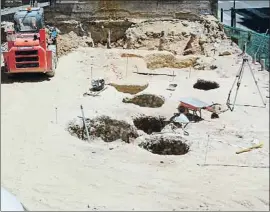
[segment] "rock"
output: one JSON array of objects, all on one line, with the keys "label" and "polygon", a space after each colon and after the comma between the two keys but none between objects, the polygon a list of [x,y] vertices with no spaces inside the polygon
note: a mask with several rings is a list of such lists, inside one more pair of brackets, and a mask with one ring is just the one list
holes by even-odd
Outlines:
[{"label": "rock", "polygon": [[172,123],[171,123],[167,125],[162,129],[162,131],[160,132],[165,133],[171,133],[175,131],[176,128],[177,130],[177,127]]},{"label": "rock", "polygon": [[207,37],[205,35],[201,35],[199,39],[199,45],[204,45],[202,44],[207,43]]},{"label": "rock", "polygon": [[183,21],[182,24],[184,27],[188,27],[190,25],[188,23]]},{"label": "rock", "polygon": [[201,57],[197,59],[196,63],[194,65],[194,69],[199,70],[208,70],[212,69],[209,67],[212,65],[213,61],[213,59],[208,57],[202,56]]},{"label": "rock", "polygon": [[219,52],[219,56],[227,56],[232,54],[230,51],[226,50],[225,51]]},{"label": "rock", "polygon": [[211,65],[210,68],[212,70],[216,69],[218,67],[215,65]]},{"label": "rock", "polygon": [[187,43],[185,49],[184,47],[184,51],[183,55],[196,54],[203,54],[203,52],[200,43],[199,45],[199,40],[198,36],[192,33],[191,34],[189,41]]},{"label": "rock", "polygon": [[155,108],[161,107],[164,103],[165,102],[164,97],[151,94],[140,94],[142,95],[138,95],[132,98],[124,98],[122,102],[127,103],[132,103],[142,107],[146,107]]}]

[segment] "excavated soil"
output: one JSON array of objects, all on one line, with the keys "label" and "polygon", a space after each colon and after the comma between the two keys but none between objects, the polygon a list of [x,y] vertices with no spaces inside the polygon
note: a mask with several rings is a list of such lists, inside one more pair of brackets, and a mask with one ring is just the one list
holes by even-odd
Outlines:
[{"label": "excavated soil", "polygon": [[208,81],[200,79],[198,79],[196,83],[193,86],[193,88],[207,91],[208,90],[215,89],[219,88],[219,84],[216,82],[212,81]]},{"label": "excavated soil", "polygon": [[183,68],[192,67],[195,65],[198,58],[198,57],[193,56],[189,56],[180,58],[176,58],[174,55],[170,54],[164,54],[158,53],[160,54],[151,54],[146,56],[145,59],[147,66],[147,68],[152,70],[160,68]]},{"label": "excavated soil", "polygon": [[[128,143],[133,139],[134,139],[138,137],[137,130],[131,125],[124,121],[120,121],[115,119],[113,119],[107,116],[101,116],[94,119],[86,119],[86,125],[88,129],[89,133],[91,137],[98,137],[102,139],[103,141],[107,142],[111,142],[120,139],[127,143]],[[86,132],[84,129],[83,121],[81,119],[79,120],[74,120],[69,123],[68,124],[68,130],[71,135],[78,137],[78,138],[83,140],[87,140]]]},{"label": "excavated soil", "polygon": [[165,155],[183,155],[188,153],[191,147],[187,144],[187,140],[183,138],[180,136],[174,136],[163,134],[159,134],[161,135],[152,135],[144,139],[146,140],[142,142],[138,145],[141,147],[154,154]]},{"label": "excavated soil", "polygon": [[[222,43],[224,44],[229,42],[226,37],[222,26],[216,19],[211,16],[202,16],[199,21],[194,22],[185,20],[174,20],[160,21],[162,20],[139,22],[141,23],[133,23],[126,21],[117,21],[103,22],[101,21],[91,22],[65,21],[55,25],[60,29],[62,34],[59,35],[59,54],[62,55],[67,53],[80,46],[92,46],[94,42],[96,46],[106,45],[110,30],[110,47],[115,48],[153,50],[164,50],[170,52],[174,55],[202,55],[211,56],[214,48],[216,52],[221,49],[217,46]],[[228,45],[221,50],[218,55],[227,55],[231,54],[232,48]],[[190,65],[180,64],[176,61],[171,65],[166,67],[174,67],[179,68],[192,66]],[[123,57],[137,57],[137,55],[127,55]]]},{"label": "excavated soil", "polygon": [[142,95],[138,95],[132,98],[124,98],[123,101],[125,103],[132,103],[141,107],[145,107],[156,108],[161,107],[164,103],[165,102],[164,97],[151,94],[140,94]]},{"label": "excavated soil", "polygon": [[152,134],[154,132],[161,132],[163,128],[164,128],[166,124],[165,122],[165,118],[163,117],[144,116],[143,116],[139,117],[136,117],[133,121],[134,124],[136,128],[143,131],[148,134]]},{"label": "excavated soil", "polygon": [[136,94],[144,90],[148,87],[148,84],[142,85],[124,85],[112,83],[109,84],[112,86],[118,91],[123,93]]},{"label": "excavated soil", "polygon": [[87,47],[92,46],[92,39],[89,37],[83,37],[79,36],[74,32],[72,31],[68,33],[63,35],[59,35],[57,39],[58,51],[58,56],[60,57],[63,55],[65,55],[78,48],[79,47]]}]

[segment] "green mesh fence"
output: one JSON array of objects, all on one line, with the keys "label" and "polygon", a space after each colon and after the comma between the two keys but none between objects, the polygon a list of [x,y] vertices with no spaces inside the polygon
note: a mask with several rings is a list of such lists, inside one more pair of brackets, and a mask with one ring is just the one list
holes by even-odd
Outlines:
[{"label": "green mesh fence", "polygon": [[234,42],[243,50],[246,43],[246,53],[253,57],[259,63],[261,59],[265,59],[265,65],[267,70],[269,71],[269,52],[270,36],[268,35],[260,34],[252,31],[242,30],[244,29],[235,28],[225,25],[224,26],[224,30],[227,36],[231,38],[233,42]]}]

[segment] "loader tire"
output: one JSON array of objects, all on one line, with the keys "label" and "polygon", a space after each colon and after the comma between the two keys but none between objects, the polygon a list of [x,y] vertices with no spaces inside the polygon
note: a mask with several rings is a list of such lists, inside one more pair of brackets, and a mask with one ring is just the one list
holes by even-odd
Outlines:
[{"label": "loader tire", "polygon": [[57,60],[55,53],[53,53],[52,56],[52,70],[51,71],[46,73],[47,76],[50,77],[50,78],[55,76],[55,72]]},{"label": "loader tire", "polygon": [[55,70],[57,66],[57,62],[58,62],[56,45],[50,45],[49,44],[48,49],[52,51],[52,69],[51,71],[46,73],[46,75],[50,78],[55,76]]}]

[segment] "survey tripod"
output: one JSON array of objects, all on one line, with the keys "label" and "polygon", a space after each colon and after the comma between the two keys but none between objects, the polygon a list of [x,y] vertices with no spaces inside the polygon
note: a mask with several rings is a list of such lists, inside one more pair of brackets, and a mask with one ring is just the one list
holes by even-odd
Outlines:
[{"label": "survey tripod", "polygon": [[[251,73],[253,79],[255,83],[262,101],[265,107],[266,105],[266,104],[263,99],[261,92],[259,88],[258,83],[252,70],[248,60],[248,57],[244,54],[242,63],[240,68],[238,72],[231,88],[229,92],[226,104],[227,104],[228,108],[232,111],[234,110],[234,108],[236,100],[241,83],[242,78],[244,73],[245,67],[248,67]],[[232,105],[230,102],[231,93],[236,83],[237,86],[236,91],[233,101]]]}]

